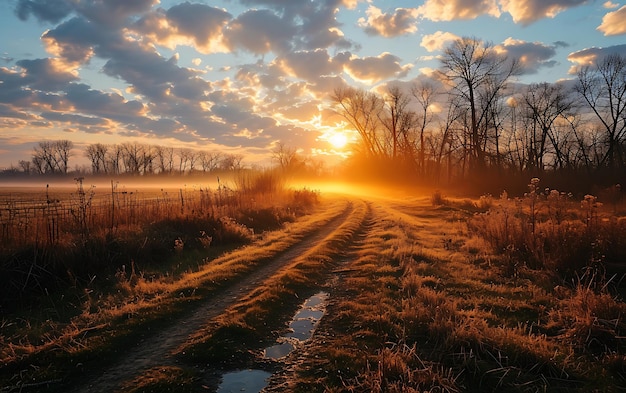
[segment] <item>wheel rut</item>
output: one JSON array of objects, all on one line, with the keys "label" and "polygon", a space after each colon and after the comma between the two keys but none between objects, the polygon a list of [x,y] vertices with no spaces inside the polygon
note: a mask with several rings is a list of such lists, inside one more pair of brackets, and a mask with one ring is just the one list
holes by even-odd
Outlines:
[{"label": "wheel rut", "polygon": [[300,255],[315,247],[327,237],[354,213],[354,206],[349,201],[343,212],[319,229],[307,236],[300,242],[291,247],[249,274],[204,300],[190,315],[181,318],[170,326],[145,338],[134,346],[128,349],[120,361],[100,374],[94,376],[89,382],[68,391],[76,393],[90,393],[94,391],[119,391],[124,383],[129,381],[143,372],[153,367],[177,363],[171,355],[176,349],[185,343],[189,336],[203,327],[212,319],[218,316],[244,296],[251,292],[262,282],[273,275]]},{"label": "wheel rut", "polygon": [[[353,269],[351,266],[358,258],[358,252],[361,250],[366,239],[372,230],[376,219],[370,202],[365,201],[367,208],[367,213],[365,218],[358,229],[352,237],[350,244],[346,248],[337,266],[331,273],[331,275],[325,285],[325,290],[330,293],[330,302],[333,302],[333,296],[343,279],[344,275],[348,273]],[[312,355],[307,348],[310,342],[316,338],[314,333],[310,340],[304,347],[299,350],[292,353],[286,358],[279,360],[281,364],[280,371],[275,372],[268,381],[268,385],[262,391],[266,393],[275,393],[288,391],[292,390],[290,384],[293,376],[298,365],[302,363],[307,357]]]}]

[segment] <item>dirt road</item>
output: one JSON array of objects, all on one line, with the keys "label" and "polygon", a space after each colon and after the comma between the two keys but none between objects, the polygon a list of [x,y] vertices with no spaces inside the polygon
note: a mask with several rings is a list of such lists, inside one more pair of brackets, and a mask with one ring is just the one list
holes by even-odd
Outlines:
[{"label": "dirt road", "polygon": [[206,300],[191,314],[182,318],[164,330],[148,336],[134,346],[129,348],[120,361],[114,366],[93,377],[90,382],[71,391],[85,393],[97,391],[102,392],[112,392],[120,389],[121,385],[153,367],[160,366],[175,365],[175,359],[170,355],[187,340],[189,336],[198,331],[212,319],[224,312],[227,308],[252,291],[263,281],[288,265],[297,257],[322,244],[333,231],[354,214],[354,209],[351,203],[347,203],[345,211],[330,221],[322,228],[307,236],[303,240],[279,255],[268,263],[263,265],[244,278],[226,287]]}]

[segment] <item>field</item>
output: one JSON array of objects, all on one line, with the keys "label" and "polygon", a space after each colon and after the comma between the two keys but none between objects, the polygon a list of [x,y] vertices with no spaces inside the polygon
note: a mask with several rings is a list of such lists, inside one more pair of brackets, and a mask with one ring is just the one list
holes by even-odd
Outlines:
[{"label": "field", "polygon": [[[59,187],[11,188],[0,191],[2,232],[0,368],[0,391],[92,392],[221,392],[238,390],[276,392],[577,392],[618,392],[626,385],[626,307],[622,293],[626,261],[626,208],[618,188],[604,190],[601,195],[576,196],[540,187],[538,178],[530,181],[526,195],[471,198],[451,196],[436,190],[382,192],[382,188],[290,188],[267,177],[261,180],[249,178],[200,186],[126,188],[114,183],[92,188],[80,179],[62,191]],[[290,347],[283,355],[268,356],[272,347]],[[311,336],[300,340],[294,336],[314,329]],[[318,304],[302,311],[314,298]]]}]

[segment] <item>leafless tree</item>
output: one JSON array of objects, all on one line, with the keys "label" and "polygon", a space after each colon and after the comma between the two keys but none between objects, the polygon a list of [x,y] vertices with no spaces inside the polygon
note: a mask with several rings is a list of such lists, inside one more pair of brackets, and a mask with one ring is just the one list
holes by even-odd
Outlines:
[{"label": "leafless tree", "polygon": [[[434,118],[432,107],[439,93],[432,83],[417,83],[411,88],[411,93],[418,103],[418,111],[416,114],[416,122],[419,142],[418,157],[418,165],[422,172],[425,173],[426,167],[426,149],[425,140],[427,128]],[[445,137],[441,139],[444,143]]]},{"label": "leafless tree", "polygon": [[221,158],[221,154],[218,152],[213,152],[201,151],[198,155],[203,172],[208,172],[216,170],[218,167],[219,162]]},{"label": "leafless tree", "polygon": [[22,172],[26,174],[30,174],[31,172],[31,167],[32,161],[22,160],[21,159],[18,163],[19,168],[23,171]]},{"label": "leafless tree", "polygon": [[109,146],[101,143],[97,143],[88,145],[85,151],[85,156],[91,161],[92,171],[93,174],[107,173],[107,157]]},{"label": "leafless tree", "polygon": [[595,65],[581,68],[578,74],[578,82],[576,88],[601,125],[604,135],[605,151],[597,164],[601,167],[606,167],[612,169],[623,169],[626,163],[626,63],[626,58],[620,55],[609,55],[598,61]]},{"label": "leafless tree", "polygon": [[373,157],[384,157],[386,154],[380,138],[381,126],[380,120],[384,105],[383,99],[377,94],[360,89],[345,87],[335,89],[333,96],[331,97],[337,108],[337,112],[356,130],[360,137],[363,145],[363,152],[366,156]]},{"label": "leafless tree", "polygon": [[156,164],[158,169],[159,173],[172,173],[173,169],[174,161],[174,147],[155,146],[153,150],[154,150]]},{"label": "leafless tree", "polygon": [[401,159],[407,162],[415,162],[415,148],[413,135],[417,120],[415,112],[410,107],[411,97],[398,86],[391,85],[387,90],[384,100],[385,103],[384,110],[379,113],[380,121],[387,133],[388,139],[391,143],[391,152],[387,154],[395,161]]},{"label": "leafless tree", "polygon": [[443,77],[451,87],[451,94],[460,98],[466,103],[468,111],[467,123],[468,135],[468,150],[471,168],[483,167],[486,162],[485,149],[489,118],[498,99],[502,97],[502,93],[510,79],[519,73],[519,63],[515,60],[510,60],[498,53],[492,44],[473,38],[464,37],[457,40],[444,50],[441,60]]},{"label": "leafless tree", "polygon": [[34,149],[31,160],[36,170],[40,173],[67,173],[68,169],[69,159],[74,144],[68,140],[59,140],[57,141],[48,141],[40,142]]}]

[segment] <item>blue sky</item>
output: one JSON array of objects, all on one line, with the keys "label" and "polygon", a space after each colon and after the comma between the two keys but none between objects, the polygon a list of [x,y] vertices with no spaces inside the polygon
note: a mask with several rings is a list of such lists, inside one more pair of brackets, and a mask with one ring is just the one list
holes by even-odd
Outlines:
[{"label": "blue sky", "polygon": [[626,3],[615,1],[552,0],[431,0],[422,1],[296,0],[240,0],[183,2],[170,0],[6,0],[0,2],[0,169],[15,165],[22,159],[29,159],[34,145],[42,140],[69,139],[76,145],[74,165],[86,162],[80,151],[88,144],[133,142],[214,151],[242,155],[244,164],[267,163],[278,142],[327,161],[342,155],[326,141],[336,130],[340,119],[330,113],[329,97],[335,87],[349,85],[374,90],[397,80],[409,82],[426,76],[440,65],[436,57],[453,38],[468,36],[491,42],[502,52],[523,60],[525,73],[518,78],[521,83],[561,80],[574,77],[572,71],[608,53],[626,54]]}]

